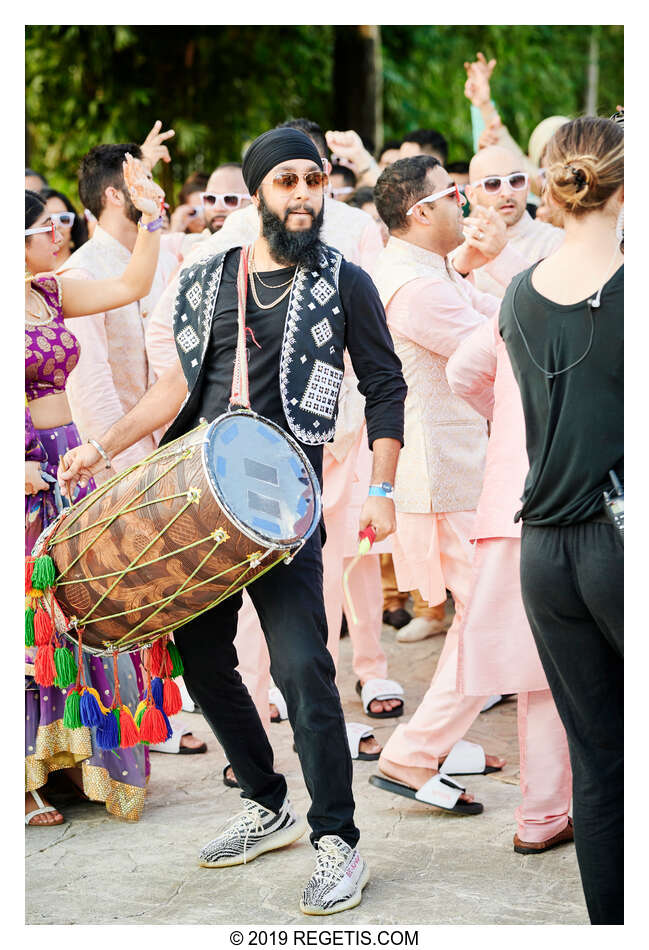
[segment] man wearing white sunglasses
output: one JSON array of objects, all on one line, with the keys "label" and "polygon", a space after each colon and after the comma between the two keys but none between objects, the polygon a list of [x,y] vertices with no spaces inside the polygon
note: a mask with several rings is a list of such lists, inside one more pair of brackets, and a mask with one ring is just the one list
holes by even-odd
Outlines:
[{"label": "man wearing white sunglasses", "polygon": [[454,267],[464,276],[471,274],[471,279],[477,289],[501,298],[513,276],[531,264],[554,252],[564,239],[564,231],[532,218],[526,209],[529,187],[528,174],[522,170],[519,156],[503,147],[492,146],[480,150],[472,159],[469,172],[470,182],[464,187],[473,212],[464,222],[465,234],[473,237],[476,247],[462,246],[453,257]]},{"label": "man wearing white sunglasses", "polygon": [[205,221],[210,233],[215,233],[221,229],[229,215],[240,208],[250,205],[251,201],[243,177],[240,164],[232,162],[218,166],[210,177],[205,192],[201,193],[202,206],[204,211]]}]

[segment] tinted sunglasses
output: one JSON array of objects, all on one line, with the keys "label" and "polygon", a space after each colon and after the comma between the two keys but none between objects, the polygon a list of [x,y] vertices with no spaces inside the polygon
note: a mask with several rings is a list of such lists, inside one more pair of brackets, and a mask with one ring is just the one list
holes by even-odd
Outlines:
[{"label": "tinted sunglasses", "polygon": [[278,189],[287,193],[294,190],[302,178],[310,190],[319,190],[328,184],[328,175],[323,171],[314,170],[307,172],[303,177],[294,172],[285,172],[276,174],[272,180],[272,184]]},{"label": "tinted sunglasses", "polygon": [[509,186],[512,190],[522,190],[527,186],[528,180],[528,174],[519,172],[504,176],[490,176],[472,183],[472,187],[482,186],[487,194],[498,194],[500,191],[504,182],[507,182]]},{"label": "tinted sunglasses", "polygon": [[67,229],[71,228],[73,226],[76,216],[75,212],[60,212],[58,213],[51,213],[51,217],[56,226]]},{"label": "tinted sunglasses", "polygon": [[249,201],[251,197],[247,194],[231,193],[224,193],[220,194],[207,192],[203,192],[200,196],[204,208],[212,208],[221,207],[230,210],[238,209],[244,201]]}]

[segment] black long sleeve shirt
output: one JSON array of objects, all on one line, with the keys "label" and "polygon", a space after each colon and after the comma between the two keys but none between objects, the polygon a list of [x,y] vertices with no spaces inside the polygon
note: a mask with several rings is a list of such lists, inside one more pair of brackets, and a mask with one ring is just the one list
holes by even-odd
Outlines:
[{"label": "black long sleeve shirt", "polygon": [[[403,444],[404,404],[407,389],[387,325],[384,310],[372,279],[359,267],[343,259],[339,277],[339,290],[345,314],[345,347],[349,352],[360,392],[366,399],[365,411],[369,446],[378,438],[394,438]],[[226,410],[229,402],[237,337],[237,298],[236,285],[240,251],[234,248],[226,257],[201,380],[193,409],[193,426],[203,417],[210,421]],[[255,343],[248,333],[248,358],[250,401],[252,409],[290,431],[283,409],[279,383],[279,363],[289,295],[268,311],[256,306],[249,282],[245,322],[254,335]],[[277,298],[296,268],[292,267],[259,274],[261,279],[270,289],[255,279],[255,288],[260,301],[266,304]],[[322,445],[302,445],[321,482],[322,478]]]}]

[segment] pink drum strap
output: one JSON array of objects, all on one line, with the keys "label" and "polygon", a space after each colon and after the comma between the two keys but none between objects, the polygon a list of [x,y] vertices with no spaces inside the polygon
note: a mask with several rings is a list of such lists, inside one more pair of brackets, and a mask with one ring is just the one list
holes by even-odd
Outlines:
[{"label": "pink drum strap", "polygon": [[248,370],[246,346],[246,309],[248,274],[248,255],[250,247],[241,247],[237,279],[238,321],[237,345],[230,401],[230,405],[250,408],[248,377]]}]

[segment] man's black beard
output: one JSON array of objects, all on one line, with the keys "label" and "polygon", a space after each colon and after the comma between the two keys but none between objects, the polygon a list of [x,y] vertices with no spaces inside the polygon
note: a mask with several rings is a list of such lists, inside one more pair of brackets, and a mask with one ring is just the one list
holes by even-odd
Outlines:
[{"label": "man's black beard", "polygon": [[268,242],[270,254],[274,261],[285,266],[297,265],[308,270],[318,269],[322,251],[322,244],[319,236],[323,220],[324,202],[317,216],[307,208],[313,219],[311,227],[307,230],[291,231],[286,228],[286,221],[292,209],[287,210],[283,220],[266,205],[261,188],[258,191],[262,218],[262,235]]}]

